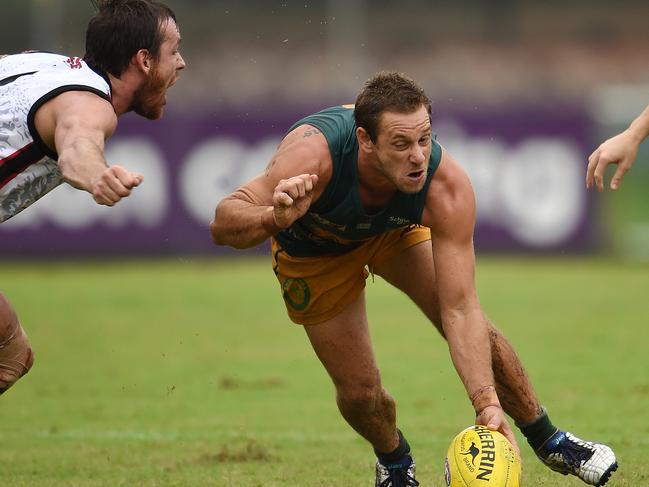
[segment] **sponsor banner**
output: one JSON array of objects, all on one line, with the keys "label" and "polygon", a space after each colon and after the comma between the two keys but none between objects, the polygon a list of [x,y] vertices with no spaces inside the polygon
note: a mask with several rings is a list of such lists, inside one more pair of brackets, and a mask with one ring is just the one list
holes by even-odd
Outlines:
[{"label": "sponsor banner", "polygon": [[[106,146],[107,160],[145,174],[144,183],[113,209],[96,205],[89,194],[63,184],[17,216],[0,225],[0,254],[3,258],[71,256],[218,254],[235,252],[211,244],[208,227],[217,202],[241,184],[263,171],[287,128],[311,110],[283,109],[278,111],[255,111],[232,114],[203,112],[187,113],[169,113],[160,121],[150,122],[131,115],[122,118],[117,133]],[[590,250],[595,244],[590,202],[584,187],[584,173],[591,123],[583,110],[569,109],[551,112],[532,107],[506,111],[495,107],[489,110],[457,111],[436,109],[433,125],[441,144],[468,171],[477,195],[478,217],[475,239],[477,250],[500,251],[541,251]]]},{"label": "sponsor banner", "polygon": [[550,109],[527,107],[514,110],[473,110],[434,119],[434,128],[439,135],[440,142],[467,171],[473,184],[477,199],[477,223],[475,237],[476,249],[485,251],[555,252],[592,250],[596,244],[592,197],[585,189],[585,175],[587,158],[590,153],[593,123],[584,109],[564,107]]}]

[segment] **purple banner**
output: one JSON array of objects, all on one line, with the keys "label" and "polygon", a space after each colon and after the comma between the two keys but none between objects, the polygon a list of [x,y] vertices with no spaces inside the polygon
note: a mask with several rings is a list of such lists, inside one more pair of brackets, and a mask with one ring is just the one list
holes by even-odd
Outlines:
[{"label": "purple banner", "polygon": [[449,115],[442,109],[432,125],[439,135],[440,142],[467,171],[471,179],[477,198],[478,218],[475,237],[476,249],[485,251],[553,252],[593,250],[596,243],[596,234],[592,216],[592,199],[585,187],[585,173],[587,157],[591,148],[592,120],[583,108],[546,105],[551,108],[535,106],[504,110],[497,108],[457,112]]},{"label": "purple banner", "polygon": [[[262,171],[272,156],[283,134],[294,121],[313,110],[283,109],[279,111],[263,111],[232,114],[214,113],[168,113],[162,121],[150,122],[129,115],[122,119],[117,133],[107,145],[107,160],[145,174],[144,184],[112,209],[95,205],[89,194],[63,185],[17,216],[0,226],[0,253],[4,258],[70,256],[214,254],[229,251],[212,245],[207,228],[217,202],[241,184]],[[583,110],[544,111],[535,106],[505,112],[499,108],[465,111],[436,109],[433,126],[442,145],[469,172],[478,200],[477,249],[493,251],[540,251],[589,250],[595,244],[590,215],[590,204],[583,182],[584,165],[589,146],[591,123]]]}]

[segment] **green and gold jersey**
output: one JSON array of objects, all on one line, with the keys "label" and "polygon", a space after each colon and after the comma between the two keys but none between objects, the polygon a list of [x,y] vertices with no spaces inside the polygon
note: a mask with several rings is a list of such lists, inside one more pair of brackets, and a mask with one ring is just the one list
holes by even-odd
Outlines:
[{"label": "green and gold jersey", "polygon": [[369,215],[365,212],[360,199],[357,163],[359,150],[355,132],[356,126],[352,108],[340,106],[326,109],[301,119],[291,127],[290,131],[301,125],[308,124],[320,130],[327,140],[333,163],[332,177],[318,200],[312,204],[308,212],[287,229],[274,236],[282,248],[291,256],[302,257],[339,254],[352,250],[371,238],[388,231],[405,226],[420,224],[429,185],[441,158],[441,148],[433,135],[431,156],[429,160],[427,178],[422,190],[414,194],[396,193],[388,205],[377,213]]}]

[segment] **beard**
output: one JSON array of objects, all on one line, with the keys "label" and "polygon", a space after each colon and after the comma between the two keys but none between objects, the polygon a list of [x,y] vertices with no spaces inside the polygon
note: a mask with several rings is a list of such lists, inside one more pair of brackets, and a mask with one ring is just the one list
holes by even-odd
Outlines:
[{"label": "beard", "polygon": [[132,106],[133,111],[139,115],[150,120],[156,120],[162,117],[164,110],[164,96],[167,86],[166,80],[163,79],[156,67],[152,69],[150,75],[142,87],[137,90],[134,95]]}]

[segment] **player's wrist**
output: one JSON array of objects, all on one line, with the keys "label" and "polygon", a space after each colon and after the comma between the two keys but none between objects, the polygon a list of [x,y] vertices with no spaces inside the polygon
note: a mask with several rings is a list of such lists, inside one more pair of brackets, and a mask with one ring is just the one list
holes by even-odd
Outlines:
[{"label": "player's wrist", "polygon": [[642,143],[649,135],[649,126],[641,126],[633,124],[625,131],[629,137],[634,143],[638,145]]},{"label": "player's wrist", "polygon": [[262,212],[261,217],[261,224],[265,231],[269,233],[270,236],[273,236],[283,230],[277,223],[274,213],[274,207],[268,207],[266,211]]},{"label": "player's wrist", "polygon": [[501,410],[503,409],[500,403],[489,403],[491,404],[486,404],[481,406],[480,409],[476,409],[475,411],[476,413],[476,417],[479,417],[483,412],[489,408],[495,407],[496,408]]},{"label": "player's wrist", "polygon": [[495,386],[492,384],[487,384],[473,391],[469,396],[469,398],[477,415],[479,414],[488,407],[493,406],[501,407],[497,394]]}]

